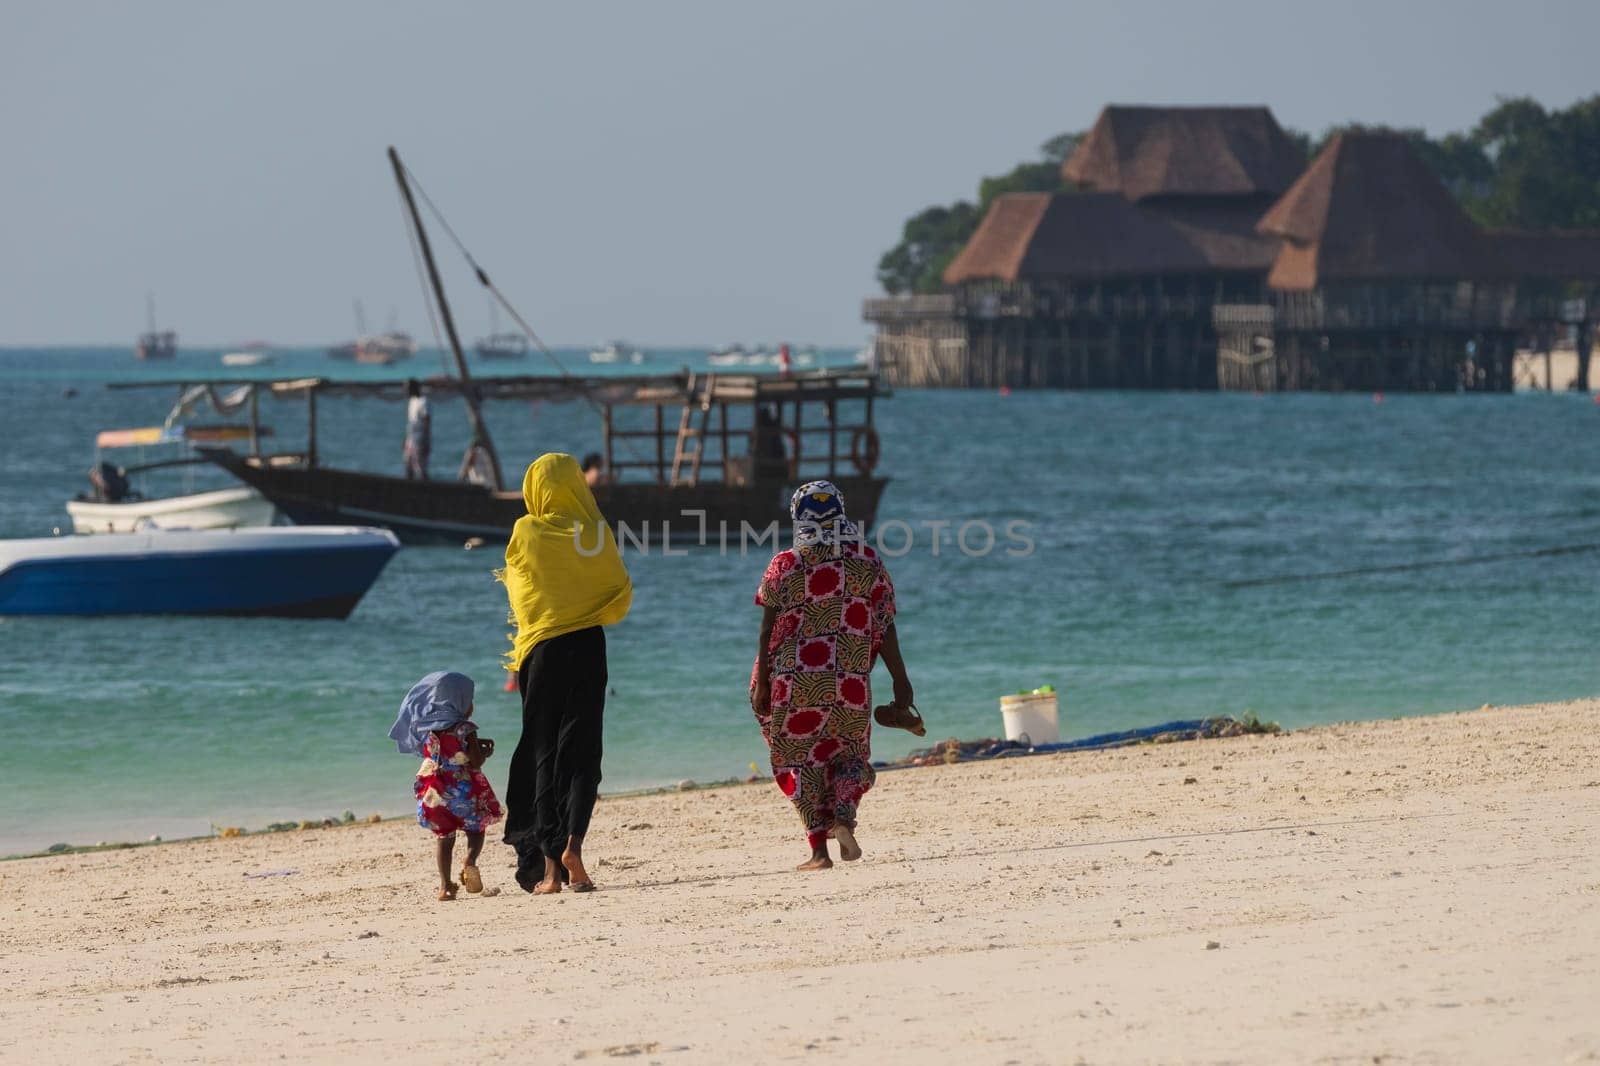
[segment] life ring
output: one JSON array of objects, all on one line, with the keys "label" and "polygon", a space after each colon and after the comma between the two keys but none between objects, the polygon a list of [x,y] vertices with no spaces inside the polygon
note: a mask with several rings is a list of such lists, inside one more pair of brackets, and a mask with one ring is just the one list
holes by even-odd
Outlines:
[{"label": "life ring", "polygon": [[857,471],[864,476],[870,476],[878,465],[880,453],[880,443],[878,435],[871,426],[857,427],[851,437],[850,458]]}]

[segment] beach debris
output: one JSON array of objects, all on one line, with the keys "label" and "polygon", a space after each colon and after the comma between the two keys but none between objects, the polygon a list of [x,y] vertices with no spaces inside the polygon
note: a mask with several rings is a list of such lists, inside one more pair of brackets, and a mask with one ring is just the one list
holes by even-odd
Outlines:
[{"label": "beach debris", "polygon": [[64,842],[59,842],[49,846],[45,851],[49,854],[59,854],[64,853],[70,850],[71,845]]},{"label": "beach debris", "polygon": [[240,827],[221,827],[218,831],[218,835],[223,838],[233,838],[241,836],[243,831]]},{"label": "beach debris", "polygon": [[249,879],[258,879],[293,876],[299,874],[298,869],[282,869],[257,872],[246,872],[241,875]]},{"label": "beach debris", "polygon": [[353,811],[346,809],[340,816],[340,821],[344,824],[350,824],[356,822],[356,817]]},{"label": "beach debris", "polygon": [[680,791],[689,791],[698,789],[700,787],[693,779],[683,779],[678,782],[676,787]]},{"label": "beach debris", "polygon": [[365,820],[366,824],[379,824],[382,820],[381,814],[373,813],[368,816]]},{"label": "beach debris", "polygon": [[498,887],[491,887],[486,889],[480,894],[483,898],[498,896],[502,890]]},{"label": "beach debris", "polygon": [[1198,777],[1191,776],[1184,778],[1183,783],[1185,785],[1193,785],[1198,783]]},{"label": "beach debris", "polygon": [[1206,942],[1206,950],[1215,950],[1220,949],[1221,945],[1219,941],[1212,940]]},{"label": "beach debris", "polygon": [[582,1059],[597,1055],[614,1058],[635,1057],[648,1054],[655,1054],[663,1050],[662,1046],[657,1040],[644,1043],[634,1043],[605,1047],[597,1051],[589,1050],[581,1050],[576,1053],[575,1058]]},{"label": "beach debris", "polygon": [[149,843],[158,843],[162,841],[162,837],[158,834],[154,834],[147,837]]},{"label": "beach debris", "polygon": [[357,939],[360,940],[375,938],[380,936],[379,932],[371,930],[367,930],[358,935]]},{"label": "beach debris", "polygon": [[628,824],[624,826],[625,830],[635,831],[648,830],[654,828],[652,823],[644,822],[639,822],[632,824]]},{"label": "beach debris", "polygon": [[1239,736],[1250,734],[1275,734],[1282,731],[1276,723],[1264,723],[1248,710],[1239,718],[1225,716],[1174,722],[1047,745],[1032,746],[1024,742],[997,738],[963,741],[953,738],[944,740],[929,748],[914,750],[900,761],[874,761],[873,766],[880,769],[901,768],[911,766],[946,765],[957,762],[1063,752],[1101,750],[1138,745]]}]

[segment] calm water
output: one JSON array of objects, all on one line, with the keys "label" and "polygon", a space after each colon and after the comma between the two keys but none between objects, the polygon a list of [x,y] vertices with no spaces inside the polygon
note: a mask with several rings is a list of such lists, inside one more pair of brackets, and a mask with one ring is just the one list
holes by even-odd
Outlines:
[{"label": "calm water", "polygon": [[[998,733],[997,695],[1049,681],[1062,692],[1065,735],[1250,708],[1287,726],[1600,693],[1594,610],[1598,556],[1583,554],[1310,583],[1231,588],[1230,580],[1600,542],[1600,407],[1583,397],[1371,397],[903,392],[881,407],[884,470],[893,477],[880,518],[905,520],[918,532],[914,550],[890,563],[900,592],[902,642],[933,734],[973,737]],[[11,815],[0,824],[0,854],[52,844],[202,832],[215,825],[408,810],[413,761],[394,753],[384,735],[404,689],[426,671],[453,667],[479,678],[479,718],[507,755],[517,735],[515,696],[499,691],[506,601],[489,574],[498,554],[443,547],[402,550],[348,622],[152,619],[0,619],[0,725],[14,753]],[[744,698],[757,618],[750,599],[768,552],[627,556],[637,588],[632,616],[612,631],[606,789],[743,775],[765,754]],[[140,368],[125,351],[0,351],[0,536],[40,535],[66,523],[63,501],[81,488],[97,429],[160,422],[170,393],[107,391],[107,379],[213,372],[216,354],[185,353],[174,367]],[[582,404],[534,405],[494,404],[488,413],[509,468],[543,451],[597,448],[598,424]],[[402,409],[375,401],[324,402],[322,449],[329,462],[398,468]],[[967,557],[946,533],[936,556],[925,521],[1029,522],[1031,555]],[[436,408],[435,463],[446,467],[465,439],[458,407]],[[263,416],[289,446],[305,431],[299,405],[263,400]],[[268,373],[329,372],[327,360],[312,352],[282,358]],[[911,740],[880,736],[879,755],[903,754]],[[693,361],[694,353],[652,353],[662,369]],[[488,767],[500,786],[506,759]]]}]

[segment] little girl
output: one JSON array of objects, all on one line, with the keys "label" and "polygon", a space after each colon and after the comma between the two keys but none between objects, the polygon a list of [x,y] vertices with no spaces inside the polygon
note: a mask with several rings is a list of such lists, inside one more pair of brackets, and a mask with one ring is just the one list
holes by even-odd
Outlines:
[{"label": "little girl", "polygon": [[437,671],[424,677],[408,691],[390,735],[401,752],[422,756],[423,761],[414,782],[419,824],[436,836],[436,857],[441,886],[437,898],[442,901],[454,900],[459,886],[449,878],[456,830],[465,830],[468,851],[459,879],[471,894],[484,891],[476,861],[484,840],[484,828],[502,818],[502,809],[481,767],[494,750],[493,740],[478,737],[476,725],[470,721],[474,706],[474,682],[461,673]]}]

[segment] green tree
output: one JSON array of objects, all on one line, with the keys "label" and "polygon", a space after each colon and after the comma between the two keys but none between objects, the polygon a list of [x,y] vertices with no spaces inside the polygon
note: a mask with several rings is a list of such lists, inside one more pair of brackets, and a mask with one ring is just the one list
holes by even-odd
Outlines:
[{"label": "green tree", "polygon": [[981,217],[978,208],[970,202],[959,201],[951,205],[928,207],[905,222],[901,241],[881,258],[878,268],[878,278],[887,293],[894,295],[939,291],[941,273],[975,230]]},{"label": "green tree", "polygon": [[877,273],[880,284],[890,295],[939,292],[943,287],[942,272],[975,232],[992,201],[1003,193],[1031,191],[1062,191],[1061,164],[1085,134],[1065,133],[1050,139],[1039,150],[1043,159],[1021,163],[1005,174],[983,177],[979,183],[977,204],[964,200],[947,205],[926,208],[905,222],[900,242],[881,257]]},{"label": "green tree", "polygon": [[1493,185],[1476,213],[1486,225],[1527,228],[1591,228],[1600,226],[1600,94],[1577,102],[1565,110],[1548,111],[1531,98],[1503,99],[1481,119],[1470,135],[1473,142],[1493,161]]}]

